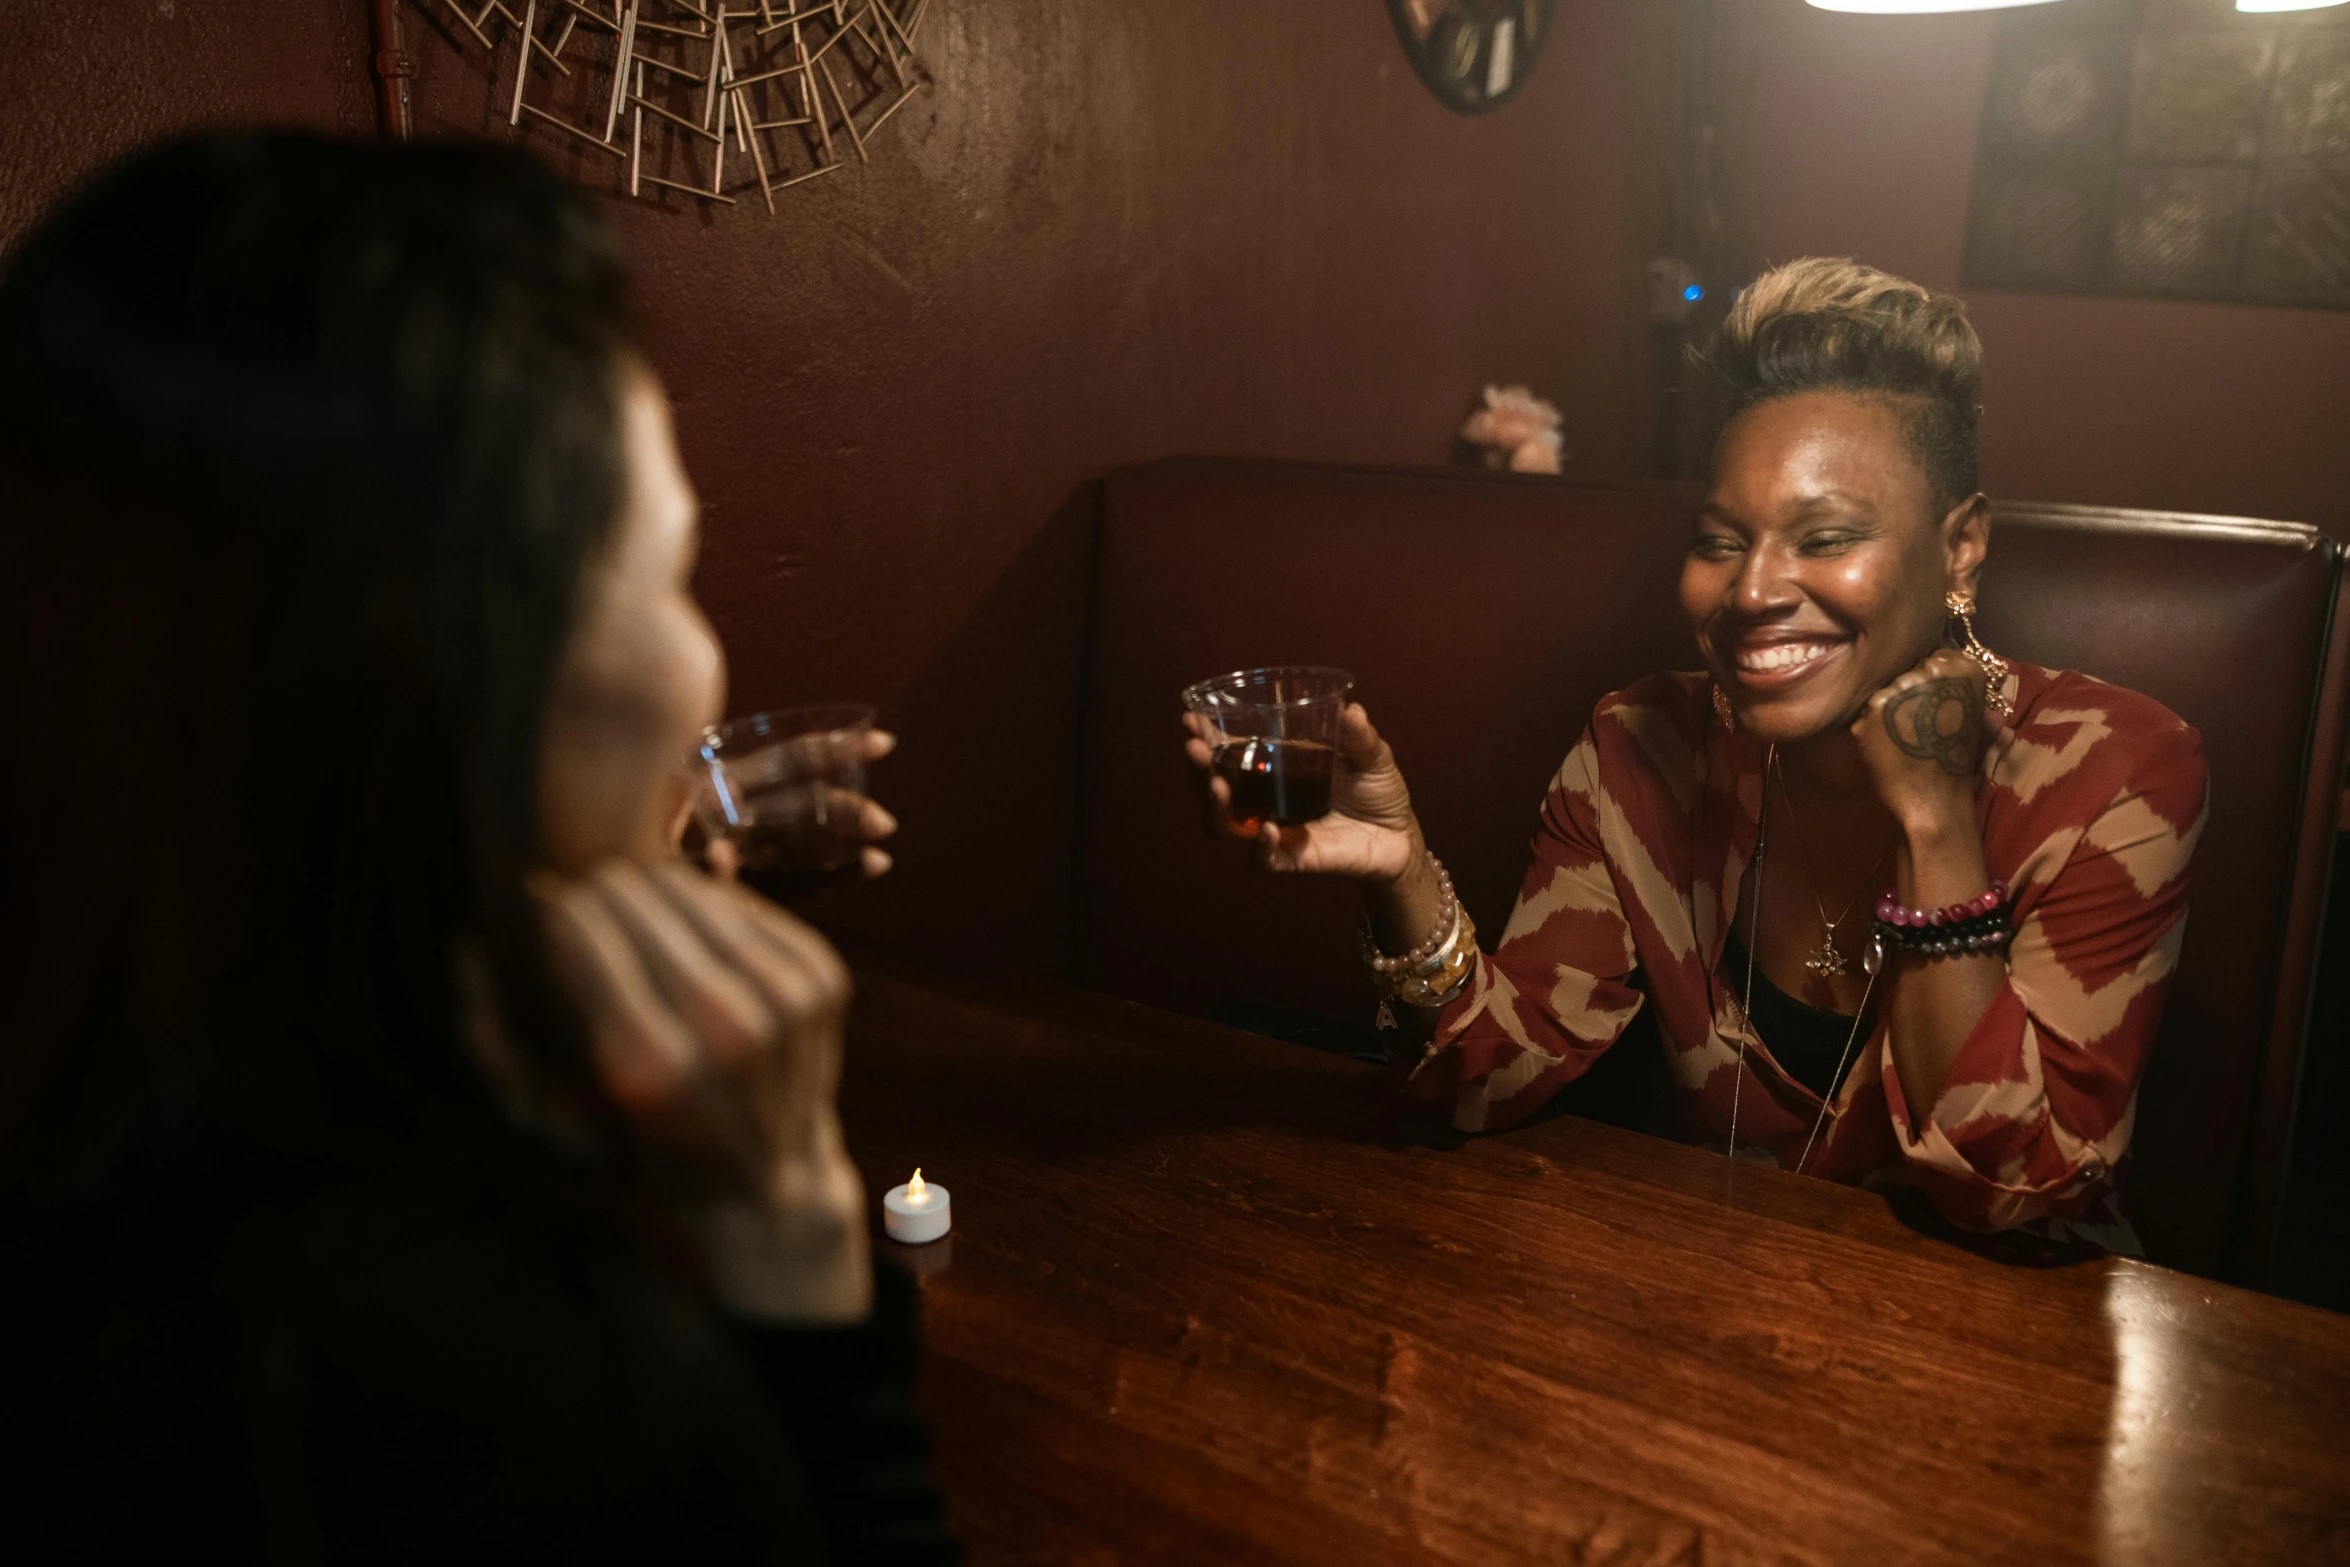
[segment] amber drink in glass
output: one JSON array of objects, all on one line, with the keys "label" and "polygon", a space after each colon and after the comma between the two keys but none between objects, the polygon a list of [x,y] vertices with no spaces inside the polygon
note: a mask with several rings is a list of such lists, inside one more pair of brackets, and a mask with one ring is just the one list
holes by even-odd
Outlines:
[{"label": "amber drink in glass", "polygon": [[1196,730],[1211,748],[1211,769],[1230,789],[1230,814],[1236,827],[1252,833],[1267,821],[1284,826],[1300,825],[1328,814],[1337,761],[1341,716],[1354,680],[1345,670],[1318,666],[1277,666],[1237,671],[1195,683],[1182,696]]}]

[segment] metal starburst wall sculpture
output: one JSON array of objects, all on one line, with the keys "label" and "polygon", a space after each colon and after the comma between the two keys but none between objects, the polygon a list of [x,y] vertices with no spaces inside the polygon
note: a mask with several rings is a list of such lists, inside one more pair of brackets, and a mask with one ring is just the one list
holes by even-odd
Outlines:
[{"label": "metal starburst wall sculpture", "polygon": [[498,0],[413,0],[427,15],[446,18],[489,51],[493,71],[501,43],[515,41],[510,84],[499,83],[510,125],[546,128],[609,156],[633,196],[654,187],[729,205],[755,192],[773,213],[776,192],[846,167],[848,152],[864,163],[873,133],[932,79],[915,54],[915,42],[931,0],[837,0],[793,10],[790,0],[736,0]]}]

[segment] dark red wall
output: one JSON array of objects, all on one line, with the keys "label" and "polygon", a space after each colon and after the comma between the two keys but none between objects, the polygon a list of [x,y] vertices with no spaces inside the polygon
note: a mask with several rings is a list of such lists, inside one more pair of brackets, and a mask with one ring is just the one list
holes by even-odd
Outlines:
[{"label": "dark red wall", "polygon": [[365,64],[369,51],[366,0],[0,0],[0,245],[7,245],[48,205],[95,166],[161,134],[198,123],[267,118],[353,134],[372,133],[377,119]]},{"label": "dark red wall", "polygon": [[[1968,292],[1969,310],[1986,344],[1984,482],[2006,497],[2247,514],[2308,521],[2350,532],[2350,312]],[[1849,254],[1937,287],[1958,287],[1966,206],[1994,24],[1994,15],[1876,17],[1818,11],[1796,0],[1733,0],[1732,21],[1750,41],[1754,176],[1763,252],[1773,260],[1814,253]]]},{"label": "dark red wall", "polygon": [[[1489,119],[1443,111],[1412,76],[1379,5],[1245,1],[934,0],[921,43],[939,84],[884,128],[870,166],[788,193],[779,215],[620,204],[615,210],[639,263],[653,355],[671,386],[710,526],[701,588],[733,656],[737,709],[832,695],[877,698],[905,738],[880,787],[905,821],[899,873],[839,909],[842,922],[920,945],[931,960],[1059,959],[1065,948],[1071,712],[1083,591],[1085,484],[1116,464],[1176,452],[1241,452],[1375,462],[1442,461],[1470,393],[1488,378],[1527,379],[1560,397],[1580,467],[1617,474],[1634,463],[1642,413],[1623,391],[1640,362],[1620,8],[1579,0],[1520,101]],[[485,92],[445,50],[430,58],[424,97],[433,126],[479,128]],[[1412,567],[1399,562],[1397,606],[1408,606]]]},{"label": "dark red wall", "polygon": [[[1373,462],[1443,461],[1471,393],[1487,379],[1526,380],[1561,402],[1577,471],[1624,474],[1643,452],[1636,113],[1625,97],[1653,11],[1606,0],[1562,0],[1558,28],[1528,88],[1502,113],[1472,120],[1443,111],[1413,77],[1377,0],[1266,4],[1261,0],[933,0],[921,42],[939,85],[883,129],[871,165],[789,192],[779,214],[614,202],[612,210],[637,260],[651,351],[678,404],[680,435],[709,518],[702,590],[733,657],[736,708],[840,695],[877,699],[906,741],[878,785],[906,821],[898,874],[845,900],[836,917],[949,957],[1059,956],[1066,944],[1068,723],[1082,595],[1084,485],[1115,464],[1175,452],[1234,452]],[[0,231],[11,232],[73,175],[120,146],[202,118],[276,117],[350,127],[365,121],[365,0],[9,0],[0,19],[0,95],[10,155],[0,173]],[[463,57],[408,7],[426,131],[504,131],[475,47]],[[1396,601],[1365,613],[1408,614],[1417,563],[1398,562]]]}]

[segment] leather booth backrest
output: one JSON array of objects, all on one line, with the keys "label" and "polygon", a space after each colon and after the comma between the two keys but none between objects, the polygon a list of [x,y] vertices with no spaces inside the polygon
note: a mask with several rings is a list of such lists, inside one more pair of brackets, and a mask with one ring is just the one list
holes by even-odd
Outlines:
[{"label": "leather booth backrest", "polygon": [[[1236,846],[1206,837],[1180,756],[1179,687],[1231,668],[1286,662],[1340,664],[1401,758],[1423,821],[1479,925],[1498,934],[1524,872],[1539,799],[1599,697],[1651,672],[1698,662],[1675,592],[1696,493],[1685,486],[1601,486],[1450,470],[1371,470],[1187,458],[1120,470],[1105,482],[1081,746],[1077,971],[1083,983],[1190,1013],[1367,1022],[1373,1002],[1355,950],[1355,897],[1344,885],[1256,874]],[[2071,667],[2155,696],[2202,731],[2211,771],[2211,815],[2196,857],[2188,938],[2139,1106],[2130,1205],[2155,1259],[2209,1274],[2258,1280],[2275,1216],[2340,771],[2344,656],[2339,548],[2301,525],[2043,506],[2000,507],[1977,626],[1994,649],[2052,667]]]}]

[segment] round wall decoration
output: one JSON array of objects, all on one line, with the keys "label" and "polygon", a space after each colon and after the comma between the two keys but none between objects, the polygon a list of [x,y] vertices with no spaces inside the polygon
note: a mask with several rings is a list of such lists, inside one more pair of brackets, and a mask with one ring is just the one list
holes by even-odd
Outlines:
[{"label": "round wall decoration", "polygon": [[778,192],[869,159],[868,142],[889,118],[932,80],[914,45],[931,0],[493,0],[413,0],[462,49],[476,42],[485,53],[499,110],[516,130],[551,138],[555,145],[597,153],[617,185],[646,198],[669,191],[717,205],[756,200],[773,213]]},{"label": "round wall decoration", "polygon": [[1531,72],[1551,21],[1555,0],[1388,0],[1388,9],[1401,42],[1423,83],[1447,106],[1461,113],[1488,113],[1508,100]]}]

